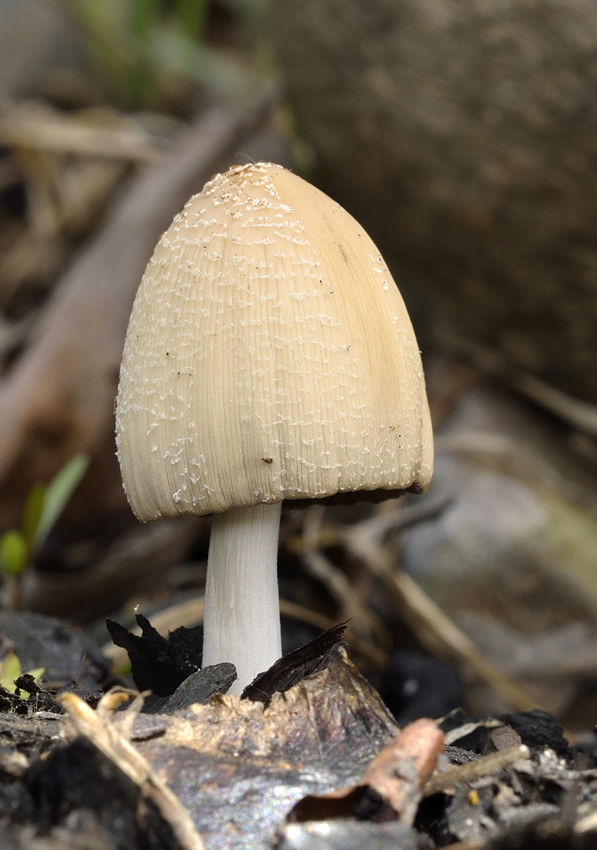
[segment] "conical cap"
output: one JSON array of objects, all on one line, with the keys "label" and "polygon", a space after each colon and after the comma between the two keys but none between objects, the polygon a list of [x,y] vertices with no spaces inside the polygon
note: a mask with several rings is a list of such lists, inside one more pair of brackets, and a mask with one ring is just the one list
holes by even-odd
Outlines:
[{"label": "conical cap", "polygon": [[117,402],[117,442],[125,489],[134,512],[142,521],[183,514],[202,515],[282,500],[315,499],[356,491],[426,489],[432,473],[432,437],[420,353],[402,298],[377,248],[356,221],[341,207],[317,189],[278,165],[260,163],[235,167],[215,177],[185,207],[159,241],[138,291],[127,331]]}]

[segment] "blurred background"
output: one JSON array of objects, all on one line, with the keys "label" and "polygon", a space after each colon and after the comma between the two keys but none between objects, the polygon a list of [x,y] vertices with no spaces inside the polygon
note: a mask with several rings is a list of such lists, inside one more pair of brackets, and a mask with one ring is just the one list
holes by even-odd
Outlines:
[{"label": "blurred background", "polygon": [[[374,505],[284,512],[279,563],[287,650],[294,648],[330,624],[348,618],[354,660],[377,683],[400,721],[421,714],[440,715],[462,703],[473,714],[543,706],[574,732],[588,735],[597,720],[597,9],[589,0],[514,3],[497,0],[59,0],[0,0],[0,521],[4,608],[63,618],[105,645],[105,615],[131,626],[137,606],[164,629],[200,622],[210,520],[189,518],[140,526],[126,505],[114,452],[113,407],[125,331],[134,294],[154,245],[180,207],[216,171],[253,160],[278,161],[322,188],[362,222],[386,258],[409,307],[422,348],[436,435],[436,475],[427,495]],[[107,649],[110,662],[122,669],[123,657]]]}]

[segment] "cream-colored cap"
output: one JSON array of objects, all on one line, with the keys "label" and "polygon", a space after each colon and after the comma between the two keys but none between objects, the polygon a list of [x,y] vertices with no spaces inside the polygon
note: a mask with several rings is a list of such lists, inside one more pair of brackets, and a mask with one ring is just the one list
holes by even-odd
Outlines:
[{"label": "cream-colored cap", "polygon": [[191,198],[158,243],[138,290],[126,337],[117,402],[117,444],[126,493],[135,515],[143,521],[184,514],[202,515],[282,500],[315,499],[356,491],[426,490],[432,473],[432,434],[419,349],[403,300],[377,248],[354,219],[321,191],[278,165],[261,163],[234,167],[210,180],[201,193]]}]

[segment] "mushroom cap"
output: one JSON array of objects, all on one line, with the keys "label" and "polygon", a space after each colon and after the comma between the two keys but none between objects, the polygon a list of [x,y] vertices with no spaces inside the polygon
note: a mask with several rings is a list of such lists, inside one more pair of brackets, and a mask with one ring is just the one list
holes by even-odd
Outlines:
[{"label": "mushroom cap", "polygon": [[419,349],[403,300],[377,248],[357,222],[325,194],[279,165],[260,163],[234,167],[212,178],[200,193],[190,199],[157,244],[136,296],[125,341],[116,409],[117,443],[125,490],[134,513],[143,521],[186,514],[203,515],[284,500],[320,499],[344,493],[391,496],[397,491],[426,489],[432,475],[432,434]]}]

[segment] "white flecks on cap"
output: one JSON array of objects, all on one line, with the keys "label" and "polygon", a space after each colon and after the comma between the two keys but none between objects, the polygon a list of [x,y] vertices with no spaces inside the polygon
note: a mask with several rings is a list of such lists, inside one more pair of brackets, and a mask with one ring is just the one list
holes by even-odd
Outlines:
[{"label": "white flecks on cap", "polygon": [[346,211],[314,187],[277,165],[261,163],[235,167],[209,181],[202,192],[190,199],[160,240],[137,293],[127,333],[117,404],[117,444],[127,496],[136,515],[145,521],[164,516],[211,513],[288,499],[318,498],[353,491],[404,489],[416,483],[425,490],[432,472],[432,437],[420,355],[403,300],[373,242]]}]

